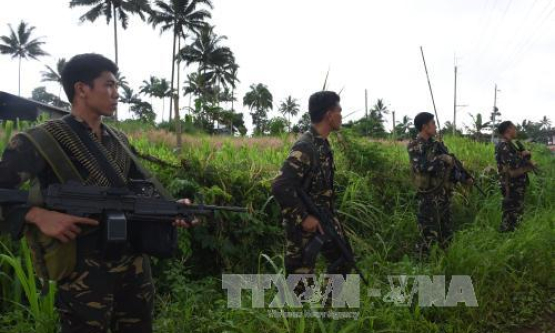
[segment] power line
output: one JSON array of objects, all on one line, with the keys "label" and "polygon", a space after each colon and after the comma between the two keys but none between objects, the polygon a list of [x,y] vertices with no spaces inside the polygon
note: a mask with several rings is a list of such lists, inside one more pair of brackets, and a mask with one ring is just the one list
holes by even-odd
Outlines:
[{"label": "power line", "polygon": [[538,32],[542,29],[549,18],[555,11],[555,5],[544,17],[541,22],[530,36],[519,50],[515,52],[513,57],[508,59],[510,59],[506,68],[514,66],[519,63],[522,59],[522,55],[526,53],[528,49],[532,47],[537,41],[540,37],[544,35],[546,31],[538,35]]}]

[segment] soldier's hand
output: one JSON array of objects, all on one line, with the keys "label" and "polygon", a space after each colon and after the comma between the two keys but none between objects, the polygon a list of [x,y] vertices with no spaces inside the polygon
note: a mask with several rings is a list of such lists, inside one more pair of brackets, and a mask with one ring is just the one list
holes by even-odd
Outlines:
[{"label": "soldier's hand", "polygon": [[89,218],[79,217],[54,211],[52,211],[37,207],[32,207],[25,217],[26,221],[37,226],[44,235],[55,238],[64,243],[68,242],[76,238],[81,231],[77,224],[98,225],[98,221]]},{"label": "soldier's hand", "polygon": [[450,166],[452,166],[454,163],[454,159],[451,155],[447,154],[442,154],[437,157],[437,158]]},{"label": "soldier's hand", "polygon": [[[182,218],[178,217],[177,217],[172,224],[174,226],[185,228],[189,228],[198,224],[199,224],[199,220],[195,217],[194,216],[192,221],[188,221]],[[176,202],[187,205],[191,205],[193,203],[187,198],[183,199],[181,199]]]},{"label": "soldier's hand", "polygon": [[314,217],[315,216],[309,215],[302,221],[301,225],[304,231],[309,232],[314,232],[319,231],[323,236],[324,232],[319,221]]},{"label": "soldier's hand", "polygon": [[521,152],[521,154],[523,158],[529,156],[531,156],[531,152],[526,150],[525,150]]},{"label": "soldier's hand", "polygon": [[469,185],[473,185],[474,183],[474,179],[470,178],[466,180],[466,184]]}]

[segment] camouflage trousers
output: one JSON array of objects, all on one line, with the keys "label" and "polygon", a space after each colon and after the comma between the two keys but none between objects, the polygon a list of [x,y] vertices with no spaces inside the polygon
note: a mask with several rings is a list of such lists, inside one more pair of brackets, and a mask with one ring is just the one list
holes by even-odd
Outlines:
[{"label": "camouflage trousers", "polygon": [[134,332],[152,332],[152,318],[154,289],[151,276],[150,263],[148,256],[141,254],[125,254],[114,260],[107,261],[98,255],[93,254],[82,258],[78,258],[76,269],[66,278],[59,281],[56,299],[56,304],[60,317],[62,328],[62,333],[96,333],[107,332],[109,328],[112,333]]},{"label": "camouflage trousers", "polygon": [[[315,236],[315,232],[305,232],[299,225],[293,228],[286,228],[286,242],[285,269],[287,274],[313,274],[315,269],[314,264],[307,263],[304,250],[306,246]],[[352,269],[351,265],[342,260],[342,254],[340,250],[330,239],[324,243],[320,253],[326,261],[328,266],[326,274],[349,274]],[[343,238],[343,228],[337,219],[334,219],[335,224],[335,228],[339,235]]]},{"label": "camouflage trousers", "polygon": [[524,212],[525,184],[511,184],[508,186],[501,186],[501,191],[503,196],[502,207],[502,222],[500,227],[500,231],[505,232],[514,231],[520,220]]},{"label": "camouflage trousers", "polygon": [[453,234],[453,226],[451,212],[451,194],[444,192],[440,193],[419,193],[417,198],[418,204],[417,220],[422,237],[420,248],[423,252],[427,252],[433,243],[438,243],[442,248],[446,248]]}]

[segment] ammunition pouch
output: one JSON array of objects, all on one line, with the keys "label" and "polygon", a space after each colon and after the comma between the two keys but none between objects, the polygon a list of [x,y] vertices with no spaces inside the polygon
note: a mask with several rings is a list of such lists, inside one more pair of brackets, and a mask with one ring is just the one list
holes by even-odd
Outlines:
[{"label": "ammunition pouch", "polygon": [[431,177],[429,174],[417,173],[413,173],[413,180],[414,184],[418,190],[425,191],[430,189],[431,181]]},{"label": "ammunition pouch", "polygon": [[54,238],[46,236],[35,227],[29,227],[26,232],[26,237],[28,241],[31,251],[33,267],[38,277],[42,279],[44,284],[47,280],[59,281],[68,276],[75,268],[77,259],[76,240],[72,240],[66,243],[63,243]]},{"label": "ammunition pouch", "polygon": [[[54,238],[44,235],[36,226],[27,226],[25,234],[31,251],[33,267],[38,277],[42,279],[43,283],[43,293],[45,293],[48,287],[48,280],[59,281],[67,276],[74,271],[77,259],[76,240],[71,240],[67,243],[63,243]],[[74,181],[82,182],[83,180],[68,157],[59,144],[49,132],[41,126],[38,126],[20,134],[24,136],[29,140],[44,159],[51,167],[60,182]],[[35,178],[32,181],[29,193],[29,202],[34,206],[41,206],[43,202],[39,180]]]}]

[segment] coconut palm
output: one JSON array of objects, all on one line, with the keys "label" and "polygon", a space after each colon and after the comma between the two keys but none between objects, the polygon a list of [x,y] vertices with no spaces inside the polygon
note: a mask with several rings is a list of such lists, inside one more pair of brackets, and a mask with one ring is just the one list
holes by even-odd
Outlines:
[{"label": "coconut palm", "polygon": [[31,35],[36,28],[28,25],[25,21],[21,21],[17,29],[17,32],[13,30],[12,26],[8,24],[10,32],[9,36],[0,36],[0,53],[11,55],[12,58],[18,58],[19,64],[18,95],[21,95],[21,60],[30,58],[36,60],[41,56],[49,55],[40,47],[45,43],[38,38],[31,38]]},{"label": "coconut palm", "polygon": [[[205,6],[209,9],[213,9],[212,0],[171,0],[167,2],[160,0],[155,1],[156,9],[152,11],[149,21],[154,27],[160,26],[160,32],[172,31],[173,35],[172,63],[170,87],[170,91],[174,91],[174,77],[176,57],[176,48],[178,40],[185,39],[188,32],[197,32],[205,26],[207,19],[211,18],[211,13],[207,10],[198,7]],[[170,101],[170,109],[172,103]]]},{"label": "coconut palm", "polygon": [[543,130],[549,130],[551,126],[551,120],[545,116],[544,116],[540,122],[541,126]]},{"label": "coconut palm", "polygon": [[243,99],[243,104],[249,107],[251,111],[252,120],[255,127],[255,132],[260,134],[264,133],[267,120],[267,111],[273,108],[273,97],[269,90],[267,86],[259,83],[260,84],[252,84],[250,87],[250,91],[246,93]]},{"label": "coconut palm", "polygon": [[396,133],[400,135],[401,136],[409,132],[410,128],[413,124],[412,120],[409,116],[405,115],[402,119],[395,127]]},{"label": "coconut palm", "polygon": [[156,86],[160,83],[160,79],[154,76],[150,76],[149,80],[143,80],[143,84],[139,87],[139,93],[149,96],[151,99],[151,105],[152,103],[152,99],[155,95]]},{"label": "coconut palm", "polygon": [[288,96],[285,100],[281,102],[279,109],[279,110],[283,115],[284,117],[288,117],[288,127],[290,133],[291,131],[291,118],[292,116],[296,116],[299,112],[300,111],[300,107],[296,99],[292,98],[292,96]]},{"label": "coconut palm", "polygon": [[214,26],[206,26],[201,29],[199,34],[195,39],[192,44],[184,47],[179,53],[179,57],[189,65],[192,63],[197,63],[199,72],[206,76],[207,83],[225,87],[234,84],[234,80],[233,73],[236,72],[235,61],[232,51],[227,47],[220,44],[228,37],[217,35],[214,31]]},{"label": "coconut palm", "polygon": [[62,86],[61,74],[64,67],[66,63],[66,59],[64,58],[60,58],[57,62],[55,69],[47,65],[46,64],[47,71],[42,71],[41,73],[42,77],[41,82],[54,82],[59,84],[59,91],[58,98],[60,98]]},{"label": "coconut palm", "polygon": [[120,102],[125,103],[123,104],[128,104],[128,112],[130,112],[130,109],[131,105],[141,102],[139,95],[135,94],[133,90],[128,86],[123,84],[122,89],[122,93],[120,97]]},{"label": "coconut palm", "polygon": [[[171,97],[172,93],[170,89],[170,85],[169,81],[163,78],[158,80],[158,82],[154,87],[153,93],[155,97],[162,99],[163,106],[162,113],[162,119],[165,112],[165,98],[170,97]],[[171,111],[170,113],[170,119],[171,117]]]},{"label": "coconut palm", "polygon": [[79,18],[81,22],[87,21],[94,22],[101,16],[105,16],[108,25],[113,18],[114,36],[115,58],[116,65],[118,63],[118,43],[117,24],[118,18],[121,22],[123,29],[128,29],[129,14],[138,14],[143,21],[146,19],[144,14],[150,12],[149,0],[71,0],[69,4],[70,8],[86,6],[93,7]]},{"label": "coconut palm", "polygon": [[472,119],[472,123],[473,122],[471,126],[466,126],[466,128],[469,132],[474,138],[474,140],[481,139],[479,138],[483,135],[482,131],[487,128],[490,127],[491,122],[483,122],[482,116],[479,112],[475,116],[470,113],[469,114]]}]

